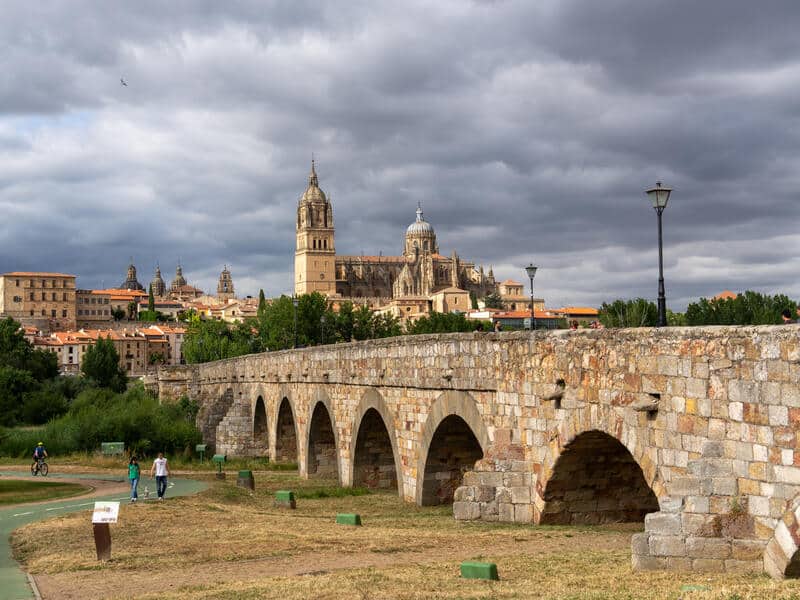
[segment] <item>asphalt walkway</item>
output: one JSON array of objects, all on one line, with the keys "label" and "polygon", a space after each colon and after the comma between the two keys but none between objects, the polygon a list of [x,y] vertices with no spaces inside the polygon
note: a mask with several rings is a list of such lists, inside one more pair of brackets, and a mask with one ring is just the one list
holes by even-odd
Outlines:
[{"label": "asphalt walkway", "polygon": [[[35,598],[26,574],[22,571],[20,565],[12,559],[9,537],[12,531],[28,523],[66,513],[91,509],[96,501],[129,501],[130,495],[123,492],[105,496],[88,498],[80,497],[35,504],[23,505],[0,510],[0,589],[5,600],[30,600]],[[204,483],[196,480],[170,478],[166,498],[177,496],[190,495],[203,490],[208,486]],[[117,481],[124,484],[128,480],[124,477],[111,475],[83,474],[51,474],[45,479],[76,479]],[[150,489],[151,499],[155,497],[155,482],[144,477],[139,486],[139,501],[143,503],[145,486]],[[25,471],[4,471],[0,475],[20,477],[25,476]],[[87,515],[87,529],[90,525],[90,519]]]}]

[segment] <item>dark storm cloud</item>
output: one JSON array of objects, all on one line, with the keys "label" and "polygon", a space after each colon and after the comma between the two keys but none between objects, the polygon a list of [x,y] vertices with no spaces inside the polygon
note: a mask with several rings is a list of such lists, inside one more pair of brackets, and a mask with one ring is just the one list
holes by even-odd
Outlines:
[{"label": "dark storm cloud", "polygon": [[190,282],[213,291],[222,266],[230,265],[239,294],[277,294],[291,290],[296,202],[305,187],[311,152],[316,152],[321,185],[334,201],[337,253],[396,254],[419,201],[437,232],[441,249],[495,269],[497,277],[524,280],[523,265],[538,261],[537,290],[550,304],[596,304],[618,296],[655,295],[656,219],[642,190],[661,178],[676,189],[665,217],[667,293],[673,306],[729,288],[800,294],[792,258],[800,249],[797,233],[799,52],[793,27],[800,15],[797,3],[568,1],[555,2],[323,3],[204,2],[70,3],[4,3],[0,31],[0,231],[4,241],[0,269],[74,271],[83,287],[119,284],[132,255],[146,284],[158,262],[168,282],[179,259]]}]

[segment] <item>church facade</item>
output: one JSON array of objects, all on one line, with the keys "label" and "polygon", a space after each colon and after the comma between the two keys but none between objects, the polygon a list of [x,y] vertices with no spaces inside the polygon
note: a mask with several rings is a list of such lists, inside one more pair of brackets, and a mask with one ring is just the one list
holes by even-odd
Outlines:
[{"label": "church facade", "polygon": [[395,256],[349,256],[336,254],[332,204],[320,187],[313,160],[308,186],[298,202],[296,228],[295,276],[294,290],[296,295],[319,292],[333,299],[348,300],[377,309],[391,307],[397,316],[410,316],[444,308],[465,311],[470,309],[469,297],[471,293],[478,298],[501,291],[490,268],[486,274],[483,267],[463,259],[454,251],[448,256],[441,254],[433,225],[423,219],[422,207],[418,206],[415,219],[406,229],[402,254]]}]

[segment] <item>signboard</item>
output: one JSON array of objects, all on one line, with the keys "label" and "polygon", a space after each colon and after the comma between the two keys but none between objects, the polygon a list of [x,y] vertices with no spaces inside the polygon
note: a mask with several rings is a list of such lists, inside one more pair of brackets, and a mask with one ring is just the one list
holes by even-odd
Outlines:
[{"label": "signboard", "polygon": [[95,502],[92,518],[92,523],[96,524],[101,523],[117,523],[119,513],[120,503],[118,502]]},{"label": "signboard", "polygon": [[527,330],[531,329],[531,321],[530,317],[526,317],[523,321],[523,327],[526,331]]}]

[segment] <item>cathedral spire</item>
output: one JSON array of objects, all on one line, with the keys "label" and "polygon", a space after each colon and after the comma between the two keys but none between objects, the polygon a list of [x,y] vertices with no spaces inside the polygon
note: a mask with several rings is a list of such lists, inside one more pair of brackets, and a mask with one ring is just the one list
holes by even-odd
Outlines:
[{"label": "cathedral spire", "polygon": [[315,168],[315,160],[312,153],[311,169],[309,177],[309,186],[318,187],[318,179],[317,174]]},{"label": "cathedral spire", "polygon": [[416,222],[418,223],[423,221],[423,212],[421,206],[421,202],[418,201],[418,207],[416,211]]}]

